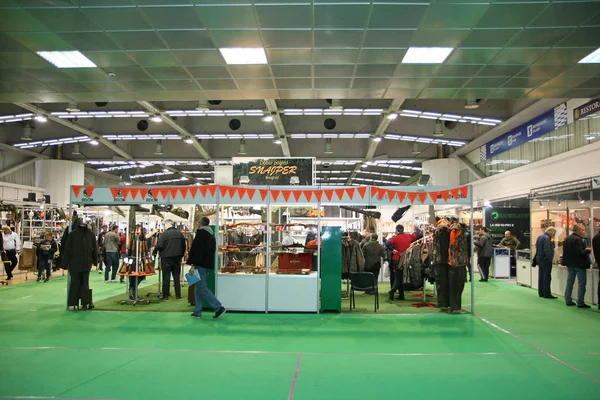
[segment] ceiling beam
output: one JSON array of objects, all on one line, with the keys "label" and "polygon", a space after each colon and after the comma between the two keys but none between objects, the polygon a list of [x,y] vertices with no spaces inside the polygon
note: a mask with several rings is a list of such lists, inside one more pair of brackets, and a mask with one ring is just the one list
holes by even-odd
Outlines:
[{"label": "ceiling beam", "polygon": [[279,138],[282,141],[281,146],[284,157],[291,157],[291,154],[288,141],[287,140],[287,134],[284,127],[280,114],[279,114],[276,101],[273,99],[265,99],[265,103],[269,112],[272,116],[274,125]]},{"label": "ceiling beam", "polygon": [[467,158],[463,156],[459,156],[458,159],[468,170],[476,176],[478,180],[481,179],[485,178],[486,176],[482,171],[470,162]]},{"label": "ceiling beam", "polygon": [[45,115],[49,120],[74,130],[94,139],[122,157],[129,160],[133,158],[133,156],[110,141],[105,139],[100,135],[90,130],[72,122],[66,119],[59,118],[53,115],[49,112],[45,110],[28,103],[14,103],[14,104],[35,114]]},{"label": "ceiling beam", "polygon": [[172,172],[180,175],[183,177],[187,178],[192,181],[195,182],[196,182],[196,178],[193,176],[189,174],[184,173],[180,171],[172,166],[169,166],[163,165],[163,168],[168,170]]},{"label": "ceiling beam", "polygon": [[[374,134],[374,137],[382,137],[392,120],[388,119],[387,115],[398,111],[403,103],[405,99],[394,99],[387,111],[382,114],[382,119],[379,124]],[[375,153],[380,142],[370,140],[369,148],[368,148],[366,156],[364,157],[364,161],[368,161],[372,159]],[[357,164],[355,167],[353,172],[345,184],[350,185],[352,182],[353,178],[355,178],[357,173],[361,169],[361,164]]]},{"label": "ceiling beam", "polygon": [[38,157],[41,159],[49,159],[53,157],[25,149],[23,149],[9,145],[5,143],[0,143],[0,149],[8,151],[15,153],[20,153],[20,154],[34,157]]},{"label": "ceiling beam", "polygon": [[412,177],[408,179],[401,184],[404,186],[410,186],[415,184],[418,182],[422,175],[423,174],[419,172]]},{"label": "ceiling beam", "polygon": [[17,171],[39,160],[43,159],[43,157],[37,157],[30,159],[23,162],[20,162],[4,170],[0,171],[0,178],[4,177]]},{"label": "ceiling beam", "polygon": [[137,103],[145,109],[148,113],[152,114],[156,114],[160,115],[163,121],[172,128],[179,133],[182,139],[188,139],[192,140],[192,146],[196,149],[203,159],[208,160],[212,158],[206,149],[195,136],[194,134],[190,132],[186,129],[182,127],[166,113],[151,103],[146,101],[138,101]]}]

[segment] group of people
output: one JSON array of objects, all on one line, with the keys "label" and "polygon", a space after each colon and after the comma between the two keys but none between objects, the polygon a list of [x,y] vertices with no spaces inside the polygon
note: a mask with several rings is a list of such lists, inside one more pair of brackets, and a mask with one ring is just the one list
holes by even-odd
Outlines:
[{"label": "group of people", "polygon": [[[49,282],[51,275],[52,264],[55,255],[58,250],[58,245],[51,231],[45,231],[39,241],[40,242],[36,242],[37,274],[37,282],[41,282],[44,271],[45,273],[44,282]],[[2,255],[4,267],[7,276],[6,281],[13,280],[13,272],[18,263],[18,257],[21,251],[21,241],[19,235],[8,226],[4,226],[2,230],[0,244],[0,252]]]},{"label": "group of people", "polygon": [[[491,260],[494,255],[493,242],[491,237],[490,230],[486,227],[482,227],[480,231],[474,237],[474,245],[478,261],[478,266],[480,273],[480,282],[488,282],[491,262]],[[508,248],[511,250],[511,266],[515,258],[515,252],[520,245],[520,241],[509,231],[506,231],[503,238],[498,245],[499,247]]]}]

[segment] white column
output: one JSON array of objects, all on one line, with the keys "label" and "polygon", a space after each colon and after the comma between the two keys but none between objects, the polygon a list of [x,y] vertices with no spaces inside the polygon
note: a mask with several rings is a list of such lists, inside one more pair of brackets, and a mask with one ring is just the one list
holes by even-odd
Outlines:
[{"label": "white column", "polygon": [[443,159],[435,159],[422,162],[422,174],[431,176],[433,185],[445,186],[443,185],[458,186],[460,183],[460,161],[455,158],[447,158]]},{"label": "white column", "polygon": [[51,201],[61,207],[68,206],[70,197],[70,185],[84,185],[84,165],[80,163],[66,160],[41,160],[35,162],[35,183],[37,187],[44,188],[45,195],[50,195]]}]

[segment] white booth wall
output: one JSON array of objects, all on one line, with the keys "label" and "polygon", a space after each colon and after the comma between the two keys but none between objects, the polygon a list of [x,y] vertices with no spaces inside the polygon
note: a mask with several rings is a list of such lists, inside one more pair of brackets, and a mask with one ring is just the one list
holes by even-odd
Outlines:
[{"label": "white booth wall", "polygon": [[71,185],[84,185],[84,174],[85,168],[84,164],[76,162],[64,160],[41,160],[35,162],[35,178],[36,186],[44,188],[45,195],[50,195],[52,203],[56,204],[60,207],[64,207],[69,204],[70,196],[70,189]]}]

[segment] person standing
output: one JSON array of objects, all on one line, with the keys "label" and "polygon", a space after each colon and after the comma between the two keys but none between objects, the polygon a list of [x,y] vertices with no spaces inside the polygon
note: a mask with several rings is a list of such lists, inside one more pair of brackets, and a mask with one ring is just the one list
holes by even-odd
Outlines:
[{"label": "person standing", "polygon": [[479,268],[481,276],[480,282],[487,282],[489,277],[489,272],[491,261],[493,254],[492,240],[487,227],[483,227],[478,239],[474,243],[478,251],[478,260]]},{"label": "person standing", "polygon": [[118,234],[118,229],[117,225],[113,225],[110,231],[105,234],[103,239],[104,241],[105,263],[105,282],[109,282],[109,273],[111,273],[111,282],[116,282],[116,275],[118,271],[119,267],[119,262],[121,246],[121,241]]},{"label": "person standing", "polygon": [[499,246],[501,247],[505,247],[511,249],[511,253],[513,253],[517,250],[520,245],[520,241],[514,236],[513,237],[510,231],[506,231],[505,234],[504,238],[500,241]]},{"label": "person standing", "polygon": [[[120,236],[121,250],[120,248],[121,254],[121,262],[124,262],[124,260],[127,255],[127,236],[125,231],[123,231]],[[123,284],[125,283],[124,276],[120,276],[120,278],[119,283]]]},{"label": "person standing", "polygon": [[8,225],[3,228],[3,247],[6,254],[10,263],[5,263],[5,268],[7,276],[7,280],[12,280],[13,276],[12,271],[16,268],[17,264],[17,256],[20,252],[21,248],[21,245],[19,237],[15,232],[14,233]]},{"label": "person standing", "polygon": [[158,239],[157,243],[153,252],[155,256],[160,251],[162,274],[162,299],[167,300],[170,295],[170,277],[173,276],[176,299],[181,299],[181,285],[180,281],[181,273],[181,262],[186,250],[186,244],[184,235],[176,228],[175,223],[171,220],[165,220],[165,226],[167,229]]},{"label": "person standing", "polygon": [[103,225],[100,232],[98,236],[98,240],[97,241],[99,250],[98,253],[98,271],[101,273],[103,270],[105,259],[104,238],[108,230],[108,229],[107,225]]},{"label": "person standing", "polygon": [[538,293],[539,297],[551,299],[556,299],[557,297],[553,296],[551,292],[551,281],[552,267],[554,256],[554,246],[552,242],[557,230],[553,227],[548,227],[544,234],[539,237],[536,242],[536,253],[535,260],[539,268],[538,285]]},{"label": "person standing", "polygon": [[[578,308],[591,308],[584,301],[587,279],[587,270],[590,266],[589,257],[591,250],[590,248],[586,248],[582,238],[585,228],[579,224],[575,224],[573,228],[573,232],[565,239],[563,249],[562,264],[568,267],[568,277],[565,292],[565,301],[567,306],[572,306],[577,305]],[[572,291],[576,276],[578,281],[577,303],[572,302]]]},{"label": "person standing", "polygon": [[387,242],[393,247],[392,266],[392,270],[395,275],[393,285],[391,289],[388,293],[391,301],[394,299],[394,295],[397,289],[399,295],[399,300],[405,300],[403,281],[404,281],[403,277],[404,269],[399,264],[401,254],[405,252],[410,247],[411,243],[417,240],[417,234],[405,234],[403,225],[396,225],[396,235]]},{"label": "person standing", "polygon": [[200,279],[195,285],[195,307],[194,312],[190,315],[194,318],[200,319],[202,314],[203,300],[206,299],[211,308],[215,311],[214,318],[219,318],[226,313],[226,309],[207,287],[206,279],[210,271],[214,269],[216,246],[216,241],[212,229],[209,227],[210,221],[207,217],[202,217],[200,221],[200,226],[195,235],[188,257],[187,263],[193,266],[198,272]]},{"label": "person standing", "polygon": [[37,282],[41,281],[42,274],[45,269],[46,273],[46,277],[44,282],[48,282],[50,278],[51,274],[51,261],[53,260],[55,252],[59,249],[56,242],[53,238],[52,232],[49,231],[45,233],[45,237],[39,244],[36,248],[36,252],[38,263],[38,271]]},{"label": "person standing", "polygon": [[[600,232],[594,236],[592,240],[592,245],[594,258],[596,265],[597,268],[600,268]],[[598,286],[598,298],[600,298],[600,283]],[[600,304],[598,307],[599,311],[600,309]]]},{"label": "person standing", "polygon": [[[381,268],[381,259],[386,257],[386,250],[383,245],[378,242],[378,234],[370,234],[370,241],[364,245],[363,250],[365,261],[365,272],[369,272],[373,273],[375,283],[373,284],[377,286],[378,278]],[[372,294],[371,292],[367,292],[367,294]]]}]

